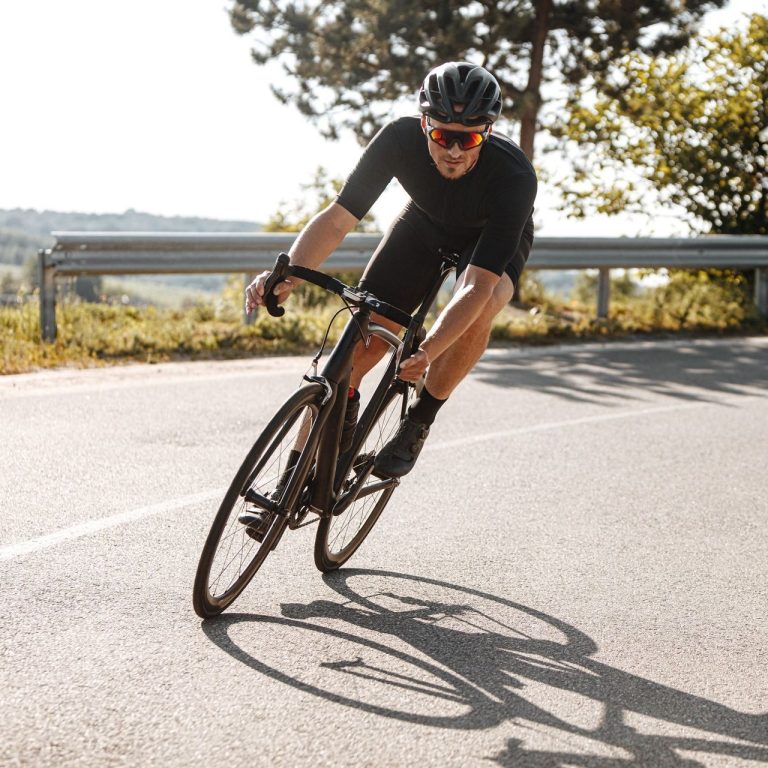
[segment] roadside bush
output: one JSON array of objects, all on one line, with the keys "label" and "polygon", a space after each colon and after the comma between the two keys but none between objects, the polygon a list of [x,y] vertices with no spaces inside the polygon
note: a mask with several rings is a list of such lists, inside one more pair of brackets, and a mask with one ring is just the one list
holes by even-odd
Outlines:
[{"label": "roadside bush", "polygon": [[[154,362],[177,359],[229,358],[268,354],[291,354],[317,350],[333,315],[343,306],[338,299],[320,302],[308,291],[297,290],[286,304],[286,315],[275,319],[262,310],[251,324],[244,324],[242,314],[243,281],[240,277],[228,282],[219,300],[178,309],[85,303],[77,300],[61,300],[57,307],[58,339],[53,345],[39,342],[39,307],[36,301],[0,308],[0,373],[13,373],[65,365],[90,366],[125,361]],[[490,335],[493,343],[545,344],[577,339],[607,339],[639,334],[768,332],[768,320],[757,317],[752,305],[751,286],[742,274],[709,271],[694,272],[670,271],[668,283],[636,293],[629,286],[612,292],[610,317],[599,321],[594,316],[594,296],[585,293],[585,301],[558,302],[549,297],[535,276],[529,273],[523,285],[524,307],[508,307],[496,318]],[[343,327],[347,313],[343,309],[328,334],[332,344]]]}]

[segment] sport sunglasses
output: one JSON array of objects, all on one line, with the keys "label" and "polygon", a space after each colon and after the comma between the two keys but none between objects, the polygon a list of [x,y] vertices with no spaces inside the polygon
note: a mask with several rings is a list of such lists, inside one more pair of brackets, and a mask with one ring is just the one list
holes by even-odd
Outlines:
[{"label": "sport sunglasses", "polygon": [[427,135],[430,139],[443,148],[449,148],[457,141],[460,148],[465,151],[478,147],[486,141],[490,131],[490,125],[483,131],[473,131],[469,132],[457,131],[452,131],[434,127],[431,123],[427,123],[428,127]]}]

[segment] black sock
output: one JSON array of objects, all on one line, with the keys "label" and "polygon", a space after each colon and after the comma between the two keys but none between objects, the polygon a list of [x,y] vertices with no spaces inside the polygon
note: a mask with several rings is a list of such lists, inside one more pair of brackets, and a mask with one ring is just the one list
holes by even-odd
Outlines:
[{"label": "black sock", "polygon": [[413,420],[424,424],[428,426],[433,423],[440,407],[447,401],[436,398],[428,392],[425,385],[419,396],[408,409],[408,416]]}]

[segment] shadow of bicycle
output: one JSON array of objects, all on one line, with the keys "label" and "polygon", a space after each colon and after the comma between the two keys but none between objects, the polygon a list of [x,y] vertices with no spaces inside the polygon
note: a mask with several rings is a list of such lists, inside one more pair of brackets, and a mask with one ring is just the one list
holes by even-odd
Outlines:
[{"label": "shadow of bicycle", "polygon": [[[528,747],[519,739],[509,739],[504,750],[487,758],[500,766],[615,768],[632,765],[690,767],[702,764],[680,756],[678,750],[768,762],[768,714],[752,715],[639,677],[594,660],[597,644],[578,629],[554,617],[497,596],[442,581],[384,571],[348,569],[324,577],[338,598],[303,604],[282,604],[280,617],[232,614],[202,624],[206,635],[223,650],[257,672],[319,698],[385,717],[436,728],[466,730],[491,728],[508,721],[551,729],[562,736],[581,737],[634,757],[597,756],[596,750],[552,751]],[[684,736],[643,733],[625,721],[630,714],[652,717],[661,722],[707,733]],[[275,625],[290,629],[290,648],[275,640]],[[584,718],[573,714],[592,709],[593,728],[579,724]],[[570,699],[571,711],[551,703]]]}]

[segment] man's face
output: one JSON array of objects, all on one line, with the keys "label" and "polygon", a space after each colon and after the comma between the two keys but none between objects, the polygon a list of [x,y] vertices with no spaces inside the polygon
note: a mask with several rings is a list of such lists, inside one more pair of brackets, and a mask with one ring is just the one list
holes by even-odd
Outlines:
[{"label": "man's face", "polygon": [[449,148],[442,147],[429,138],[426,134],[430,126],[450,131],[471,133],[485,130],[483,126],[475,127],[468,126],[458,123],[443,123],[432,118],[428,119],[423,115],[421,121],[427,143],[428,151],[438,171],[444,178],[454,180],[459,178],[466,174],[476,163],[483,145],[467,150],[462,150],[457,142],[452,143]]}]

